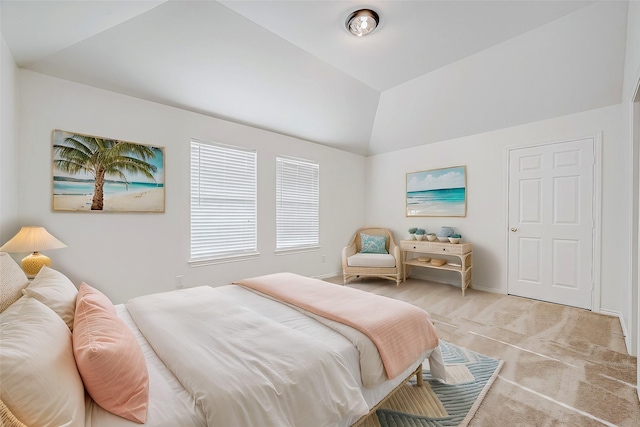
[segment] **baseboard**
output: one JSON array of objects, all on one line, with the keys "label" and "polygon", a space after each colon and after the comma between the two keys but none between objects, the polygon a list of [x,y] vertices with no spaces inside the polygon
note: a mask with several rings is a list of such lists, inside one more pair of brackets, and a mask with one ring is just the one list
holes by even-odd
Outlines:
[{"label": "baseboard", "polygon": [[627,349],[627,353],[631,355],[635,355],[636,351],[631,351],[631,345],[627,327],[626,326],[624,319],[621,313],[613,310],[601,309],[598,313],[610,316],[617,317],[620,323],[622,331],[626,349]]},{"label": "baseboard", "polygon": [[[412,273],[411,278],[423,280],[441,284],[451,285],[460,288],[461,286],[460,281],[455,281],[443,280],[443,278],[417,274]],[[504,294],[506,293],[499,289],[480,286],[479,287],[476,283],[472,284],[472,289],[475,290],[493,293]]]},{"label": "baseboard", "polygon": [[333,273],[318,275],[312,276],[313,278],[320,279],[325,279],[342,275],[342,272],[340,271],[338,272]]}]

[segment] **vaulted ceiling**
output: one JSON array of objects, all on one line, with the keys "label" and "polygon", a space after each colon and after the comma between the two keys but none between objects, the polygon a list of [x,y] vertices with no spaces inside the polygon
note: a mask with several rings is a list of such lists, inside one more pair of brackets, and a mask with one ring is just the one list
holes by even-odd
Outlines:
[{"label": "vaulted ceiling", "polygon": [[[574,113],[621,102],[626,37],[627,1],[319,1],[315,0],[263,1],[22,1],[0,0],[1,33],[18,66],[48,75],[281,133],[364,155],[381,153]],[[366,37],[356,38],[345,30],[345,19],[352,11],[366,6],[380,14],[380,27]]]}]

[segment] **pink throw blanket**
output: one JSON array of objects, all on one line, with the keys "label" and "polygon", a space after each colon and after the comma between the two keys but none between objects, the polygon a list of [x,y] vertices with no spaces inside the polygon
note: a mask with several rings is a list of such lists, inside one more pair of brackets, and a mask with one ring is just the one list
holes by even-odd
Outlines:
[{"label": "pink throw blanket", "polygon": [[388,378],[392,379],[399,375],[423,353],[437,347],[439,342],[435,329],[427,312],[417,307],[405,302],[354,289],[328,283],[323,281],[289,273],[279,273],[238,281],[236,283],[323,317],[336,321],[357,329],[369,337],[377,347]]}]

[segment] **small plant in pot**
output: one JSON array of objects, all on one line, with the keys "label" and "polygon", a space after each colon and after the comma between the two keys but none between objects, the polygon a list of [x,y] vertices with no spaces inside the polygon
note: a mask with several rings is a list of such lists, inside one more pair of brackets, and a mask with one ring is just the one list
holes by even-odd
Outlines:
[{"label": "small plant in pot", "polygon": [[459,243],[462,237],[460,234],[454,234],[451,236],[449,236],[449,241],[452,243]]},{"label": "small plant in pot", "polygon": [[435,233],[430,233],[426,234],[426,239],[429,241],[434,241],[438,238],[437,237]]},{"label": "small plant in pot", "polygon": [[415,240],[415,234],[417,230],[417,228],[413,227],[408,229],[409,237],[408,235],[408,240]]},{"label": "small plant in pot", "polygon": [[426,233],[424,229],[418,228],[415,233],[415,236],[418,241],[422,240],[425,234]]}]

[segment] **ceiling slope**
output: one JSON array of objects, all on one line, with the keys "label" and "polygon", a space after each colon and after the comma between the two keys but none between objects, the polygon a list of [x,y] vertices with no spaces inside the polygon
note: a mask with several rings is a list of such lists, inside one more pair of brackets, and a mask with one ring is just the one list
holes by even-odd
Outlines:
[{"label": "ceiling slope", "polygon": [[[431,0],[397,1],[320,1],[316,0],[272,1],[222,0],[221,3],[297,46],[374,88],[383,91],[414,78],[430,72],[590,5],[593,1],[435,1]],[[373,8],[380,15],[380,26],[367,37],[354,37],[346,30],[345,19],[351,12],[363,7]]]},{"label": "ceiling slope", "polygon": [[607,106],[621,102],[626,40],[627,4],[623,2],[602,2],[581,10],[517,37],[383,92],[380,100],[369,149],[370,154],[382,153],[489,131]]},{"label": "ceiling slope", "polygon": [[11,49],[14,59],[18,65],[24,66],[30,62],[47,56],[141,14],[161,4],[167,0],[125,1],[12,1],[0,0],[0,5],[2,12],[2,32],[6,42]]},{"label": "ceiling slope", "polygon": [[[0,0],[2,35],[19,66],[48,75],[265,129],[364,155],[386,152],[597,108],[621,102],[627,7],[627,1],[489,1],[358,1],[297,0],[293,1],[186,0],[36,1]],[[365,38],[352,37],[345,29],[344,20],[351,11],[364,6],[376,8],[381,18],[380,28]]]},{"label": "ceiling slope", "polygon": [[61,78],[234,121],[320,143],[363,155],[367,153],[369,140],[379,96],[378,92],[216,2],[167,2],[147,12],[28,65],[28,69]]}]

